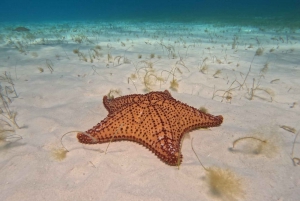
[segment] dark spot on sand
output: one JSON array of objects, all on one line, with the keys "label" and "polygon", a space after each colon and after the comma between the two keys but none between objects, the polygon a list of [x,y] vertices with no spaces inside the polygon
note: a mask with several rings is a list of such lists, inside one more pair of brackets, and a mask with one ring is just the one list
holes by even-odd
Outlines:
[{"label": "dark spot on sand", "polygon": [[25,27],[18,27],[14,29],[13,30],[13,31],[22,32],[27,32],[31,30]]}]

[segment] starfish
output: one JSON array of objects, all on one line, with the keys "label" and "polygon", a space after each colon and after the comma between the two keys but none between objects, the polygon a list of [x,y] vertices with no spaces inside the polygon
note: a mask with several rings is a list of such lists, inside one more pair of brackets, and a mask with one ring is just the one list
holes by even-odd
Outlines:
[{"label": "starfish", "polygon": [[89,144],[104,143],[112,141],[120,141],[124,140],[136,142],[144,146],[150,150],[159,158],[164,162],[169,165],[175,166],[180,164],[182,160],[182,156],[180,152],[182,138],[184,134],[198,128],[203,128],[219,126],[223,121],[222,115],[216,116],[202,112],[195,108],[181,102],[172,97],[168,90],[163,92],[152,92],[145,94],[133,94],[110,99],[106,96],[103,97],[103,103],[108,112],[108,116],[95,126],[87,131],[78,133],[77,137],[80,143]]}]

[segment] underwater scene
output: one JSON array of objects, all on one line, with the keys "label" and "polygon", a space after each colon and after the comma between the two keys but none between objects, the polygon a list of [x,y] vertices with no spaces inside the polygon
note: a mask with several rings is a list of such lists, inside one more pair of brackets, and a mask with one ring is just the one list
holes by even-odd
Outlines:
[{"label": "underwater scene", "polygon": [[0,6],[0,201],[71,200],[173,201],[294,201],[299,199],[300,191],[300,63],[300,2],[296,0],[260,0],[248,1],[226,0],[155,0],[151,1],[135,0],[40,1],[2,0]]}]

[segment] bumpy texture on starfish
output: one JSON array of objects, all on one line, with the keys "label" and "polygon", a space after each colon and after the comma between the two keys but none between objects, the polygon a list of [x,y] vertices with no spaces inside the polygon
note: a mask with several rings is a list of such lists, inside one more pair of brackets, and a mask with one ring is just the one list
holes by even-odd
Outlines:
[{"label": "bumpy texture on starfish", "polygon": [[107,117],[91,129],[83,133],[78,133],[77,137],[80,143],[89,144],[103,143],[111,141],[119,141],[124,140],[136,142],[148,148],[164,162],[170,165],[179,165],[182,160],[182,156],[180,152],[181,142],[183,135],[188,132],[197,128],[203,128],[219,126],[223,120],[223,116],[213,116],[174,99],[166,89],[164,92],[151,92],[144,95],[140,94],[136,94],[110,99],[106,96],[103,97],[103,102],[105,107],[109,113]]}]

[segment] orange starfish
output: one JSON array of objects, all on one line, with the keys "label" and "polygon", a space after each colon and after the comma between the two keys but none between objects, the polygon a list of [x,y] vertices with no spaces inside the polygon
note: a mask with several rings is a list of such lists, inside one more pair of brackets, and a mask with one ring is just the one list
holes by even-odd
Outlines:
[{"label": "orange starfish", "polygon": [[174,99],[166,89],[164,92],[151,92],[144,95],[140,94],[136,94],[119,97],[114,99],[110,99],[106,96],[103,97],[103,104],[109,113],[107,117],[95,126],[84,133],[78,133],[77,137],[80,143],[89,144],[103,143],[111,141],[119,141],[124,140],[136,142],[148,148],[164,162],[170,165],[179,165],[182,160],[182,156],[180,152],[181,142],[183,135],[188,132],[201,127],[203,128],[219,126],[223,120],[223,116],[213,116]]}]

